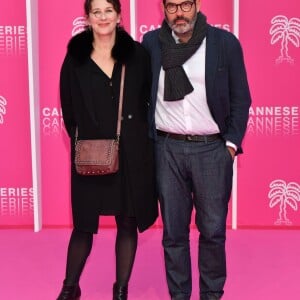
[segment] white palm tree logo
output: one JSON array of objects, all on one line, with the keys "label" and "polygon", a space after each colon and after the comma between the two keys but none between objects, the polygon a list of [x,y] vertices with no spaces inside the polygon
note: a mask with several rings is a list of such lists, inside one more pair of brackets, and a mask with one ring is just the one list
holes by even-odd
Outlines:
[{"label": "white palm tree logo", "polygon": [[272,27],[271,25],[270,34],[272,35],[271,42],[272,45],[276,43],[281,40],[280,56],[277,58],[276,63],[281,63],[286,61],[292,64],[294,63],[294,59],[288,54],[288,44],[291,43],[298,48],[300,44],[299,37],[300,39],[300,19],[295,17],[288,20],[287,16],[279,15],[274,17],[271,21]]},{"label": "white palm tree logo", "polygon": [[83,31],[85,28],[87,24],[86,19],[85,17],[76,17],[78,18],[74,19],[73,23],[72,36],[74,36],[79,33]]},{"label": "white palm tree logo", "polygon": [[294,211],[298,211],[298,202],[300,202],[300,185],[295,182],[291,182],[287,184],[284,180],[274,180],[269,184],[271,189],[268,194],[268,198],[270,199],[269,205],[271,209],[272,208],[279,204],[280,209],[279,212],[279,216],[274,225],[292,225],[292,223],[287,217],[287,207],[290,206]]},{"label": "white palm tree logo", "polygon": [[3,117],[6,113],[6,107],[7,103],[6,99],[2,96],[0,96],[0,124],[3,124],[4,122],[4,117]]}]

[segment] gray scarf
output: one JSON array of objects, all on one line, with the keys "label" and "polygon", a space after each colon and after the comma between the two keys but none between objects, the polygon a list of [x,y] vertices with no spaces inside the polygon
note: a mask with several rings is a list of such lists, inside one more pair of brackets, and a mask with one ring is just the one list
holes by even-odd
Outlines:
[{"label": "gray scarf", "polygon": [[164,20],[160,31],[159,38],[162,44],[162,66],[165,71],[164,96],[164,101],[173,101],[182,100],[184,96],[192,92],[194,89],[189,80],[182,66],[197,50],[200,46],[207,33],[207,27],[206,16],[199,12],[198,11],[197,18],[191,39],[187,43],[177,44],[172,35],[172,31],[166,21]]}]

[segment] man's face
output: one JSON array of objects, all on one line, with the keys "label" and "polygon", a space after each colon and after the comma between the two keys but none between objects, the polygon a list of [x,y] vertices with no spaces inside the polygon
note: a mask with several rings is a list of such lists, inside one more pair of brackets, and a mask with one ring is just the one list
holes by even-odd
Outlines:
[{"label": "man's face", "polygon": [[164,7],[164,11],[167,23],[174,32],[178,35],[184,34],[189,32],[193,30],[197,17],[197,13],[199,9],[199,0],[166,0]]}]

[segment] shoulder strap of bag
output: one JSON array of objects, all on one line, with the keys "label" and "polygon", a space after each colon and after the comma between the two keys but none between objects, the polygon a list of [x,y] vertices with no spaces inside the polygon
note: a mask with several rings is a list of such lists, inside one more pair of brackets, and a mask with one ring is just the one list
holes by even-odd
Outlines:
[{"label": "shoulder strap of bag", "polygon": [[117,141],[119,141],[121,129],[121,125],[122,111],[123,104],[124,88],[125,69],[125,65],[123,63],[122,67],[121,76],[120,88],[119,103],[118,117],[117,128]]}]

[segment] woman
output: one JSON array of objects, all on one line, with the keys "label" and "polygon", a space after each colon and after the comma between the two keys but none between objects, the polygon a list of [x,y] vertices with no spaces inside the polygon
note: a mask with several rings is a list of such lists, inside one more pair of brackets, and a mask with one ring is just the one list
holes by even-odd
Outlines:
[{"label": "woman", "polygon": [[[137,246],[137,229],[141,232],[145,230],[155,222],[158,213],[154,182],[152,143],[148,137],[147,118],[147,110],[150,91],[151,78],[150,60],[147,53],[141,45],[133,40],[120,26],[121,12],[121,6],[119,0],[85,0],[84,7],[88,25],[85,31],[73,37],[69,43],[67,54],[61,69],[60,90],[62,110],[66,129],[71,139],[71,181],[72,211],[74,228],[69,243],[67,258],[66,275],[61,292],[56,300],[68,300],[79,299],[81,294],[79,283],[80,277],[92,247],[93,236],[98,230],[99,215],[114,215],[117,227],[117,233],[115,249],[116,257],[116,280],[113,286],[113,299],[127,299],[127,288],[133,265]],[[76,173],[74,162],[74,144],[76,128],[78,128],[78,139],[114,138],[116,134],[118,104],[122,63],[126,66],[122,122],[120,144],[120,168],[116,174],[100,176],[83,176]]]}]

